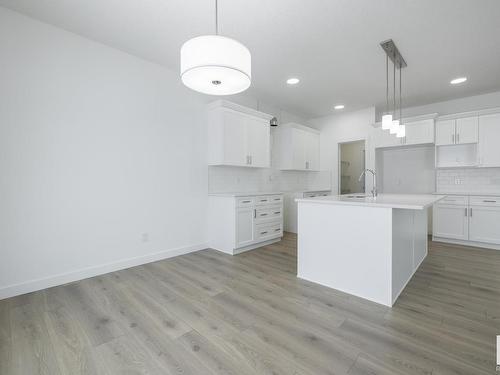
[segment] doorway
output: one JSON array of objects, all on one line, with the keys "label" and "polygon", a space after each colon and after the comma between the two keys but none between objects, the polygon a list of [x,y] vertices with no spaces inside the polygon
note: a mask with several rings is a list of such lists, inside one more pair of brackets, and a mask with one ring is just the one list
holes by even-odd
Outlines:
[{"label": "doorway", "polygon": [[341,194],[365,193],[365,175],[359,181],[359,177],[365,169],[365,140],[359,140],[339,144],[339,190]]}]

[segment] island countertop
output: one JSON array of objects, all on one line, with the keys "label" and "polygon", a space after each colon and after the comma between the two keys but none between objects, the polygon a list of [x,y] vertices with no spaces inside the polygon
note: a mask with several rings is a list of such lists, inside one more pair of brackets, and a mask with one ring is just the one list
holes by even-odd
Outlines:
[{"label": "island countertop", "polygon": [[446,197],[445,195],[429,194],[379,194],[375,199],[371,195],[360,197],[355,197],[364,195],[362,194],[349,194],[347,195],[338,195],[308,198],[302,198],[296,199],[296,202],[303,203],[325,204],[342,205],[364,206],[386,208],[406,209],[417,210],[422,210],[433,205],[433,204]]}]

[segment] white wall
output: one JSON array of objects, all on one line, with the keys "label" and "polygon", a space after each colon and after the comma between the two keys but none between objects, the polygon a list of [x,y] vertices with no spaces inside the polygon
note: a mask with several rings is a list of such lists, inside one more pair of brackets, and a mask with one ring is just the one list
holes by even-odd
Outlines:
[{"label": "white wall", "polygon": [[[461,98],[442,102],[432,103],[427,105],[404,108],[403,111],[403,117],[411,117],[433,113],[437,113],[440,115],[452,114],[500,107],[500,91],[496,92]],[[377,118],[380,122],[381,114],[378,110],[377,114]]]},{"label": "white wall", "polygon": [[177,73],[23,16],[0,7],[0,231],[0,298],[156,259],[180,252],[203,248],[206,239],[207,172],[202,98],[181,85]]},{"label": "white wall", "polygon": [[[338,164],[338,145],[339,143],[365,139],[368,140],[369,135],[372,125],[375,121],[375,108],[371,107],[363,110],[335,115],[309,120],[310,125],[321,131],[320,140],[320,165],[321,169],[331,171],[332,185],[332,191],[337,192],[339,187]],[[372,161],[373,159],[367,151],[366,156],[366,168],[373,168]],[[369,177],[366,181],[366,191],[370,191],[372,187],[371,179]],[[367,150],[370,150],[367,143]]]}]

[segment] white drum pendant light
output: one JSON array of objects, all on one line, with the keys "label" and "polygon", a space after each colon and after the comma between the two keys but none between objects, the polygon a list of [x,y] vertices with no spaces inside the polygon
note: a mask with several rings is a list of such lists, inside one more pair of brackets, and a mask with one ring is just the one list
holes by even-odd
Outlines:
[{"label": "white drum pendant light", "polygon": [[215,23],[216,35],[206,35],[193,38],[184,43],[181,49],[181,77],[183,84],[194,90],[205,94],[214,95],[229,95],[239,93],[246,90],[251,85],[251,55],[248,49],[241,43],[233,39],[218,35],[218,7],[217,0],[215,0]]}]

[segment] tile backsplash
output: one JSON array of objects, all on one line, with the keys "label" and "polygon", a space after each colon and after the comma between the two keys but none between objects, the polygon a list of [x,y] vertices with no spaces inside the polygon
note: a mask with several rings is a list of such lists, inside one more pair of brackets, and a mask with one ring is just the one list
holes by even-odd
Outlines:
[{"label": "tile backsplash", "polygon": [[437,192],[452,193],[475,193],[496,194],[500,195],[500,168],[470,168],[468,169],[437,169],[436,176]]},{"label": "tile backsplash", "polygon": [[236,192],[275,191],[281,191],[285,192],[290,191],[315,190],[329,190],[331,185],[331,175],[330,171],[314,172],[290,171],[282,171],[270,168],[251,168],[239,167],[217,166],[209,166],[208,171],[209,193]]}]

